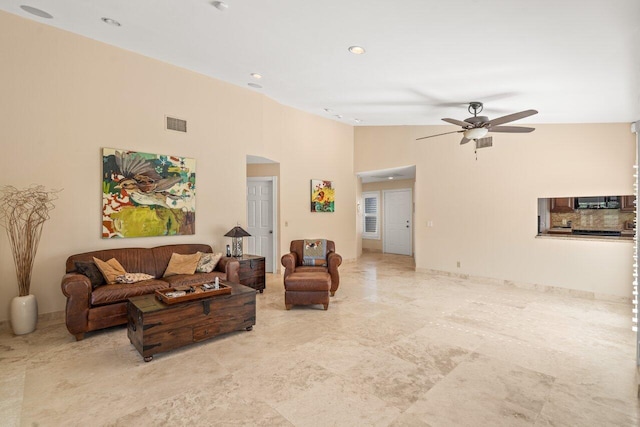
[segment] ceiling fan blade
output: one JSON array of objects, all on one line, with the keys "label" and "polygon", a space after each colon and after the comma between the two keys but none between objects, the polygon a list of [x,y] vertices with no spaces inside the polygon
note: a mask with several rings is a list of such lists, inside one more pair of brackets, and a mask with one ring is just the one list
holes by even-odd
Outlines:
[{"label": "ceiling fan blade", "polygon": [[531,132],[535,130],[536,129],[531,127],[511,126],[495,126],[488,128],[489,133],[490,132],[494,132],[515,133],[526,133]]},{"label": "ceiling fan blade", "polygon": [[438,134],[422,137],[415,139],[418,140],[440,136],[455,133],[459,133],[463,132],[463,130],[459,130],[457,131],[446,132],[444,133]]},{"label": "ceiling fan blade", "polygon": [[473,125],[472,124],[462,121],[450,118],[443,118],[442,120],[451,124],[457,125],[466,128]]},{"label": "ceiling fan blade", "polygon": [[465,137],[463,137],[460,143],[460,145],[462,145],[467,143],[472,140]]},{"label": "ceiling fan blade", "polygon": [[511,114],[494,119],[487,122],[487,126],[494,126],[521,119],[539,113],[535,110],[527,110],[520,112]]}]

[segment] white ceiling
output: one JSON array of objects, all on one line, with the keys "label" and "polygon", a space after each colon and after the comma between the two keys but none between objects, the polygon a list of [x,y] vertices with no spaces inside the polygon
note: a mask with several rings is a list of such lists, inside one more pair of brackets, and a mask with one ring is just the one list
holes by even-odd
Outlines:
[{"label": "white ceiling", "polygon": [[[356,126],[359,118],[363,125],[443,124],[441,117],[468,118],[466,102],[484,101],[484,114],[491,118],[531,108],[541,112],[517,123],[631,122],[640,119],[640,0],[448,0],[444,1],[412,0],[387,1],[371,0],[224,0],[229,8],[222,13],[207,0],[2,0],[0,9],[182,67],[261,93],[281,103]],[[38,17],[21,10],[20,5],[29,5],[53,14],[52,20]],[[359,44],[367,50],[365,55],[352,55],[346,48]],[[121,27],[109,26],[100,20],[105,16],[121,22]],[[262,90],[248,87],[249,82],[262,84]],[[258,82],[249,75],[255,72],[264,75]]]}]

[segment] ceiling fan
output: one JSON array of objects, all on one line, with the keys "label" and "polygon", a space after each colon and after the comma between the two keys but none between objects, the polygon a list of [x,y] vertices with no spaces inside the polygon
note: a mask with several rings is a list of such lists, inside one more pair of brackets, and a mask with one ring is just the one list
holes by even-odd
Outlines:
[{"label": "ceiling fan", "polygon": [[450,118],[443,118],[442,120],[451,124],[462,126],[461,130],[454,131],[417,138],[416,140],[424,139],[454,133],[463,133],[463,137],[460,144],[465,144],[472,140],[477,142],[485,136],[489,132],[518,133],[526,133],[534,131],[536,128],[519,126],[500,126],[503,124],[531,116],[538,113],[538,111],[531,109],[507,115],[491,120],[486,116],[477,116],[483,109],[483,103],[474,101],[469,103],[468,112],[474,115],[462,121]]}]

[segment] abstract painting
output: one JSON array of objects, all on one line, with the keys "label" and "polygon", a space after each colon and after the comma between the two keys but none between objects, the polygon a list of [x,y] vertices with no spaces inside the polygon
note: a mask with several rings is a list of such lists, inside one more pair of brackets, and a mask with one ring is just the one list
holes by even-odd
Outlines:
[{"label": "abstract painting", "polygon": [[195,234],[195,196],[196,182],[195,159],[177,156],[163,155],[108,148],[103,148],[102,191],[103,195],[102,218],[102,238],[122,238]]},{"label": "abstract painting", "polygon": [[311,212],[335,212],[335,190],[332,182],[325,180],[311,180]]}]

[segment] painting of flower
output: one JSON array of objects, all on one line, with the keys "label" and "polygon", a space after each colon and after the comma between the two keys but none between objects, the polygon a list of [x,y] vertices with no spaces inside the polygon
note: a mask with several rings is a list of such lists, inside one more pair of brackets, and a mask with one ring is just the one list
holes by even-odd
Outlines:
[{"label": "painting of flower", "polygon": [[325,180],[311,180],[311,212],[335,212],[335,190],[332,182]]},{"label": "painting of flower", "polygon": [[140,237],[195,234],[195,159],[107,148],[103,148],[102,192],[103,196],[102,219],[102,238],[114,238]]}]

